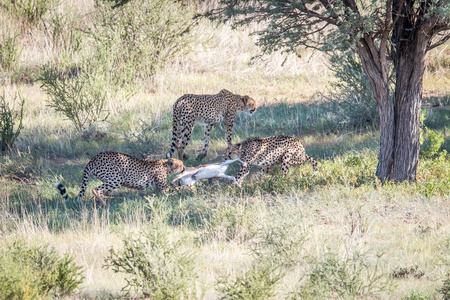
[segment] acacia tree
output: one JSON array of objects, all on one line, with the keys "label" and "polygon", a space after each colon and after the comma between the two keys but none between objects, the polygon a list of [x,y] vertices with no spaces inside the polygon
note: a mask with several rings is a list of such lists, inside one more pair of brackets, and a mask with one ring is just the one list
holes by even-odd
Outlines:
[{"label": "acacia tree", "polygon": [[[360,59],[364,70],[368,77],[372,91],[376,100],[380,118],[380,151],[376,175],[383,182],[388,179],[396,181],[415,180],[419,153],[419,124],[422,93],[422,80],[425,68],[425,57],[427,52],[450,39],[450,0],[222,0],[220,8],[214,9],[207,13],[209,17],[232,21],[234,26],[258,23],[254,34],[259,36],[258,43],[265,54],[274,51],[296,52],[300,46],[326,51],[337,49],[355,51]],[[392,67],[395,73],[394,78],[390,78],[389,74]],[[393,95],[391,91],[392,84],[394,88]]]}]

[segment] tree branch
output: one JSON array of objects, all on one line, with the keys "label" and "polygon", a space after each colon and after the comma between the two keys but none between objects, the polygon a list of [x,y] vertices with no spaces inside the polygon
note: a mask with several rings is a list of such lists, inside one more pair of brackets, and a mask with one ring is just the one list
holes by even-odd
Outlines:
[{"label": "tree branch", "polygon": [[428,46],[426,50],[427,52],[445,43],[449,40],[450,40],[450,32],[449,34],[445,36],[438,41]]}]

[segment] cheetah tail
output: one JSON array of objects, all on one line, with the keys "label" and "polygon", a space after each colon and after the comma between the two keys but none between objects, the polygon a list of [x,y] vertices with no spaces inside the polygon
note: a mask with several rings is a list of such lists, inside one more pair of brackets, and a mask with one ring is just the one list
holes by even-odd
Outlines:
[{"label": "cheetah tail", "polygon": [[60,192],[63,198],[66,200],[68,199],[68,195],[65,187],[59,182],[58,181],[55,185],[55,186]]},{"label": "cheetah tail", "polygon": [[308,161],[312,166],[315,171],[319,170],[318,169],[318,165],[316,161],[311,157],[307,155],[306,156],[306,161]]}]

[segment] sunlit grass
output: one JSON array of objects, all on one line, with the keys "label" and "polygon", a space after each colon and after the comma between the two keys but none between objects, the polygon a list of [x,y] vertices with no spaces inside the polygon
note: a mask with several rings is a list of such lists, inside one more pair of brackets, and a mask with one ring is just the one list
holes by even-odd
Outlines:
[{"label": "sunlit grass", "polygon": [[[73,255],[77,263],[85,268],[85,282],[74,297],[91,299],[123,297],[121,290],[125,283],[124,275],[104,268],[104,261],[111,247],[118,249],[122,242],[120,233],[136,232],[160,221],[173,237],[185,236],[190,241],[182,247],[195,253],[198,276],[195,285],[195,298],[218,299],[221,295],[217,288],[217,281],[224,276],[232,281],[264,264],[255,257],[255,246],[274,252],[271,262],[280,263],[286,275],[274,286],[278,298],[296,297],[315,291],[329,292],[324,281],[309,280],[313,270],[318,275],[326,264],[325,258],[337,258],[342,263],[333,265],[337,269],[351,265],[349,258],[356,252],[366,253],[357,263],[367,262],[371,269],[379,262],[380,274],[397,288],[378,291],[363,289],[362,298],[406,298],[415,295],[436,299],[449,268],[449,231],[450,160],[448,156],[419,160],[416,183],[381,184],[375,176],[379,139],[378,128],[349,128],[344,126],[333,108],[322,96],[332,78],[324,55],[303,50],[301,57],[273,54],[260,61],[249,62],[259,51],[247,31],[233,31],[226,25],[215,26],[205,21],[197,28],[202,40],[189,55],[178,59],[130,94],[121,90],[106,102],[109,118],[92,129],[93,134],[77,132],[70,122],[48,107],[48,99],[38,83],[5,80],[0,90],[9,93],[20,92],[25,100],[24,128],[13,151],[0,155],[0,239],[3,244],[23,239],[31,245],[49,244],[61,252]],[[233,131],[233,142],[240,142],[252,136],[293,135],[301,139],[308,154],[318,161],[320,171],[314,172],[310,166],[292,167],[287,177],[281,177],[278,167],[267,177],[254,168],[240,190],[223,180],[217,185],[199,181],[193,189],[171,189],[163,196],[150,189],[141,194],[122,187],[123,195],[112,197],[107,208],[92,202],[92,188],[101,183],[97,180],[90,181],[86,199],[80,202],[71,200],[64,202],[54,187],[56,181],[62,181],[72,197],[79,192],[83,168],[92,156],[101,151],[109,150],[162,159],[171,144],[172,104],[185,93],[214,94],[224,88],[255,99],[259,107],[253,116],[238,114]],[[20,62],[22,70],[31,76],[45,63],[76,62],[84,53],[78,53],[69,58],[51,48],[44,33],[30,28],[30,36],[21,41],[24,48]],[[425,91],[432,91],[432,103],[448,104],[448,49],[444,47],[434,50],[429,57],[424,83]],[[444,133],[445,139],[442,148],[450,152],[448,128],[449,111],[445,106],[428,109],[426,127]],[[226,146],[223,124],[218,124],[211,132],[210,152],[203,163],[220,161]],[[187,146],[188,166],[200,164],[195,159],[203,144],[203,127],[195,126],[191,145]],[[82,25],[92,1],[84,1],[80,7],[69,1],[60,4],[70,6]],[[419,279],[411,275],[401,278],[391,276],[401,268],[411,269],[416,266],[423,274]],[[0,22],[20,30],[20,25],[1,15]],[[235,163],[228,171],[234,175],[240,167]],[[362,274],[358,280],[366,284],[370,279]],[[281,230],[287,235],[277,244]],[[105,133],[99,139],[95,132]]]}]

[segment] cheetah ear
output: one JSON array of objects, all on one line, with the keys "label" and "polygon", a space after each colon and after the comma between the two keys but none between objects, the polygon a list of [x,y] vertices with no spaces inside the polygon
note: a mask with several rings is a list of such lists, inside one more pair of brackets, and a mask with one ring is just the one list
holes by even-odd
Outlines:
[{"label": "cheetah ear", "polygon": [[244,105],[247,105],[248,99],[249,101],[249,96],[242,96],[241,99],[243,101]]},{"label": "cheetah ear", "polygon": [[170,166],[174,164],[172,163],[174,163],[172,158],[168,158],[170,159],[167,159],[167,161]]}]

